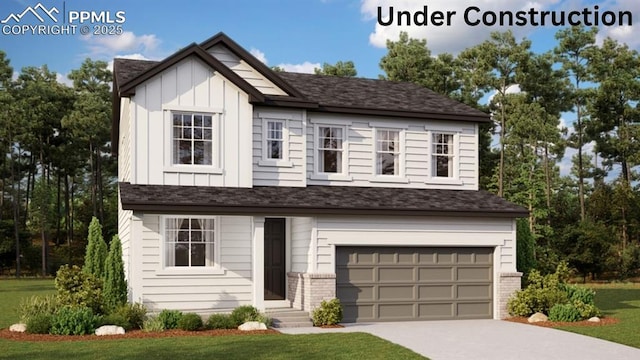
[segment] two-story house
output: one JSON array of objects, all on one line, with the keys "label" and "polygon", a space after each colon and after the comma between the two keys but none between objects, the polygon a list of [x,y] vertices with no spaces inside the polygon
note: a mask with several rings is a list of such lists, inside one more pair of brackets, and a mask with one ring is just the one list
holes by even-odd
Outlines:
[{"label": "two-story house", "polygon": [[505,317],[505,301],[520,285],[520,273],[516,271],[515,217],[526,216],[526,210],[478,188],[478,145],[479,123],[491,121],[487,114],[413,84],[376,80],[274,72],[221,32],[200,44],[194,43],[160,62],[116,59],[114,66],[113,146],[119,161],[119,228],[130,300],[142,302],[152,310],[175,309],[205,313],[226,311],[248,303],[260,309],[285,306],[310,311],[323,299],[338,297],[344,306],[345,321],[494,318]]}]

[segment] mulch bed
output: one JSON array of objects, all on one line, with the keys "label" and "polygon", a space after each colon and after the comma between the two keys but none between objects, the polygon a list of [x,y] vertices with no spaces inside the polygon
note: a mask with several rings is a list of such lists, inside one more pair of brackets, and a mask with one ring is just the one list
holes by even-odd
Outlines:
[{"label": "mulch bed", "polygon": [[602,321],[598,322],[581,321],[577,322],[556,322],[548,321],[532,323],[529,323],[527,317],[512,317],[503,320],[507,321],[514,322],[532,325],[544,327],[549,327],[553,328],[563,326],[575,326],[579,327],[594,326],[605,326],[615,324],[619,322],[619,319],[611,317],[606,317],[599,319]]},{"label": "mulch bed", "polygon": [[114,335],[106,336],[86,335],[82,336],[72,335],[68,336],[64,335],[32,334],[12,332],[7,329],[0,329],[0,338],[18,341],[39,341],[49,342],[72,341],[102,340],[152,338],[176,337],[189,336],[222,336],[261,335],[268,335],[281,334],[276,330],[272,329],[251,331],[231,330],[214,330],[194,331],[170,330],[159,332],[146,332],[139,330],[133,330],[123,335]]}]

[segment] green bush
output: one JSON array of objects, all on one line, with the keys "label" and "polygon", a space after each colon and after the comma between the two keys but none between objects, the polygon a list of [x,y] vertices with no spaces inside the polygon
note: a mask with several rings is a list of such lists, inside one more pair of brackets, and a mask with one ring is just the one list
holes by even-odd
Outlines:
[{"label": "green bush", "polygon": [[205,328],[210,330],[221,329],[234,329],[238,327],[231,318],[229,314],[214,313],[209,316],[205,325]]},{"label": "green bush", "polygon": [[569,273],[566,263],[562,263],[558,265],[555,273],[542,276],[538,270],[531,270],[527,278],[529,284],[526,288],[515,293],[513,297],[508,300],[507,307],[510,315],[515,316],[528,316],[536,312],[549,313],[550,308],[557,304],[563,304],[568,302],[569,298],[565,286]]},{"label": "green bush", "polygon": [[327,301],[323,300],[318,308],[314,309],[312,316],[312,319],[314,326],[333,325],[337,324],[342,321],[343,315],[343,311],[339,299],[334,299]]},{"label": "green bush", "polygon": [[[141,329],[143,326],[147,311],[146,307],[142,304],[138,303],[127,303],[120,306],[110,313],[105,319],[105,321],[108,319],[114,322],[109,325],[117,325],[121,326],[126,330],[137,329]],[[103,320],[104,325],[106,324]]]},{"label": "green bush", "polygon": [[22,299],[19,304],[18,311],[20,318],[21,323],[28,323],[30,318],[42,315],[53,315],[59,306],[59,304],[55,295],[47,295],[45,296],[34,296]]},{"label": "green bush", "polygon": [[549,311],[549,315],[548,319],[551,321],[574,322],[582,319],[580,312],[573,304],[555,304]]},{"label": "green bush", "polygon": [[89,307],[95,314],[103,314],[103,308],[102,281],[91,274],[84,273],[81,268],[75,265],[71,267],[67,265],[62,265],[58,271],[55,280],[55,286],[57,290],[57,299],[60,305],[79,306]]},{"label": "green bush", "polygon": [[581,319],[584,320],[584,319],[588,319],[595,316],[601,316],[600,310],[594,305],[596,304],[587,304],[577,300],[576,300],[571,304],[573,304],[575,308],[579,311]]},{"label": "green bush", "polygon": [[258,321],[258,318],[260,315],[259,311],[254,307],[250,305],[240,306],[235,308],[232,312],[230,316],[232,320],[236,327],[241,325],[246,322],[253,321]]},{"label": "green bush", "polygon": [[94,314],[90,308],[82,306],[64,306],[57,311],[53,316],[52,320],[50,333],[56,335],[82,335],[94,333],[96,327],[99,322],[100,318]]},{"label": "green bush", "polygon": [[88,237],[85,255],[84,265],[82,270],[84,273],[93,275],[97,278],[102,278],[104,270],[104,265],[108,250],[107,246],[103,238],[102,231],[102,227],[99,221],[96,217],[92,217],[88,230]]},{"label": "green bush", "polygon": [[268,327],[270,327],[272,324],[272,319],[265,314],[260,313],[256,318],[255,321],[257,321],[261,323],[263,323]]},{"label": "green bush", "polygon": [[122,251],[121,242],[116,234],[111,241],[109,252],[104,263],[103,280],[103,289],[104,303],[108,309],[115,309],[127,303],[127,283],[125,279],[123,262],[122,259]]},{"label": "green bush", "polygon": [[53,315],[48,313],[40,313],[29,317],[26,323],[26,332],[33,334],[47,334],[51,331]]},{"label": "green bush", "polygon": [[162,321],[156,316],[148,316],[144,321],[142,329],[145,332],[160,332],[164,330],[165,330]]},{"label": "green bush", "polygon": [[197,331],[203,329],[203,322],[201,316],[197,314],[193,313],[187,313],[182,315],[178,321],[177,325],[179,329],[187,331]]},{"label": "green bush", "polygon": [[176,310],[172,310],[164,309],[159,313],[158,318],[161,323],[162,323],[163,329],[167,330],[176,329],[178,328],[178,323],[180,319],[183,315],[180,311]]},{"label": "green bush", "polygon": [[573,301],[577,301],[581,302],[585,304],[595,304],[594,301],[595,295],[595,291],[589,288],[576,286],[577,285],[565,285],[565,290],[567,293],[569,300]]}]

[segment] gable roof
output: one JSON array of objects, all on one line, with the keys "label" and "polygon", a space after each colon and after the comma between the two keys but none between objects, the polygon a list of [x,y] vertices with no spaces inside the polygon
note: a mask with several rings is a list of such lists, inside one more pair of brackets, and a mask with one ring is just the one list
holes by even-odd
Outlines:
[{"label": "gable roof", "polygon": [[[311,109],[315,111],[409,118],[453,120],[477,122],[490,122],[489,115],[474,108],[412,83],[356,78],[346,78],[331,76],[275,72],[223,33],[219,33],[200,44],[193,43],[160,62],[143,60],[114,59],[113,84],[112,140],[112,153],[117,154],[118,147],[120,112],[120,98],[134,95],[136,87],[186,58],[194,56],[228,79],[248,94],[251,102],[256,105],[289,107]],[[287,96],[277,95],[265,95],[205,50],[220,44],[224,46],[274,84],[286,92]]]},{"label": "gable roof", "polygon": [[339,186],[277,187],[259,186],[248,188],[161,185],[141,185],[126,183],[119,183],[122,208],[128,210],[151,212],[179,212],[236,215],[254,213],[285,215],[373,215],[396,216],[455,216],[500,217],[512,218],[529,216],[527,210],[486,191],[367,187]]}]

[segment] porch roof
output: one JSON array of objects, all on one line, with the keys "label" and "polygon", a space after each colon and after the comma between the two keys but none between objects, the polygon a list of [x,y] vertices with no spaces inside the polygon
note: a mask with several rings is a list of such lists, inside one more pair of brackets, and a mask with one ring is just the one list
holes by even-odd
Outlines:
[{"label": "porch roof", "polygon": [[396,216],[447,216],[502,217],[511,218],[528,216],[527,210],[486,191],[368,187],[339,186],[276,187],[272,186],[259,186],[248,188],[159,185],[140,185],[121,182],[119,186],[123,209],[157,213],[189,213],[200,214],[245,215],[255,214],[284,216],[325,215],[373,215]]}]

